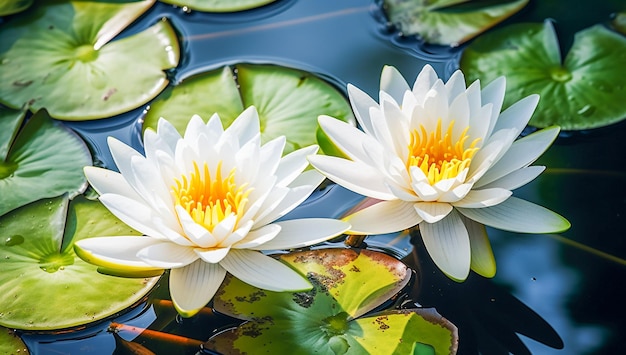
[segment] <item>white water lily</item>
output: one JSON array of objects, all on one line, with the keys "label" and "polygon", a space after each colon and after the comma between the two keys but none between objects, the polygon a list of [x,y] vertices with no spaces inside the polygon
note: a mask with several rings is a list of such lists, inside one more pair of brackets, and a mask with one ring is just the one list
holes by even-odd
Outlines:
[{"label": "white water lily", "polygon": [[[478,80],[466,88],[463,74],[457,70],[445,84],[430,66],[425,66],[411,88],[395,68],[387,66],[382,71],[379,104],[355,86],[348,85],[349,98],[362,131],[329,116],[319,116],[320,126],[333,142],[349,159],[326,156],[310,156],[309,162],[330,179],[346,188],[370,198],[361,210],[344,218],[352,224],[350,234],[376,234],[391,233],[418,225],[426,248],[437,266],[451,278],[459,281],[467,278],[470,268],[483,276],[492,277],[495,273],[495,263],[484,225],[510,231],[532,233],[551,233],[566,230],[571,225],[564,218],[545,208],[512,196],[512,190],[530,182],[545,169],[541,166],[530,166],[550,145],[559,133],[559,127],[546,128],[520,139],[516,139],[529,120],[538,102],[538,95],[526,97],[500,113],[505,92],[505,78],[499,78],[481,90]],[[372,198],[381,201],[372,205]]]},{"label": "white water lily", "polygon": [[171,269],[169,282],[171,297],[176,308],[184,317],[193,315],[210,301],[228,272],[253,286],[274,291],[298,291],[312,288],[306,279],[291,268],[259,251],[296,248],[312,245],[341,234],[349,228],[349,224],[338,220],[318,218],[276,221],[304,201],[325,178],[315,170],[304,171],[308,164],[306,157],[317,152],[318,146],[306,147],[281,157],[286,140],[283,136],[261,145],[259,119],[256,109],[252,107],[244,111],[226,130],[215,114],[206,124],[197,116],[191,118],[183,138],[164,118],[159,121],[157,131],[147,130],[144,137],[145,157],[124,143],[112,138],[107,142],[120,173],[96,167],[85,167],[85,173],[89,181],[100,195],[99,200],[119,219],[146,236],[97,237],[76,242],[75,250],[82,258],[97,265],[130,272]]}]

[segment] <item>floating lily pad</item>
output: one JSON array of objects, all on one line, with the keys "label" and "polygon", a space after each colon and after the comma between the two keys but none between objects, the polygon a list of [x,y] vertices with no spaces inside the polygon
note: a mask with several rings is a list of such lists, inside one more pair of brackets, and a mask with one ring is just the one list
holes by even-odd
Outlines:
[{"label": "floating lily pad", "polygon": [[31,117],[20,131],[21,123],[25,112],[5,109],[0,109],[0,197],[0,216],[11,210],[42,198],[48,198],[68,193],[72,196],[80,193],[88,186],[83,171],[83,167],[92,164],[90,152],[82,140],[74,133],[58,122],[51,119],[45,110],[40,110]]},{"label": "floating lily pad", "polygon": [[77,257],[72,247],[74,242],[81,239],[105,235],[135,235],[139,234],[112,215],[100,202],[87,200],[80,196],[71,201],[63,197],[37,201],[13,211],[0,218],[0,314],[0,325],[14,329],[41,330],[61,329],[84,324],[115,314],[129,307],[138,301],[152,288],[158,278],[121,278],[99,274],[96,267]]},{"label": "floating lily pad", "polygon": [[408,283],[411,273],[403,263],[388,255],[366,250],[324,249],[280,255],[280,259],[307,277],[314,286],[311,291],[295,293],[284,292],[280,293],[258,289],[228,276],[214,300],[214,307],[218,312],[249,321],[236,328],[220,333],[209,340],[205,346],[225,354],[259,353],[376,354],[450,354],[456,351],[456,328],[432,310],[418,309],[388,310],[364,315],[380,306],[396,294]]},{"label": "floating lily pad", "polygon": [[[182,133],[193,114],[198,114],[205,120],[209,119],[213,113],[218,113],[225,126],[229,125],[244,109],[252,105],[256,106],[261,122],[261,133],[264,142],[285,134],[287,140],[284,154],[302,147],[317,143],[316,134],[319,129],[317,119],[319,115],[326,114],[355,124],[354,118],[349,104],[343,94],[330,84],[310,73],[290,68],[272,65],[246,64],[238,64],[231,67],[226,67],[203,73],[187,78],[177,85],[167,89],[153,101],[145,118],[144,129],[149,127],[155,129],[159,118],[163,117],[169,121]],[[327,149],[328,145],[323,145],[322,150]]]},{"label": "floating lily pad", "polygon": [[501,0],[497,1],[469,2],[469,0],[435,0],[429,1],[383,0],[383,8],[390,22],[397,26],[403,35],[417,35],[425,41],[432,44],[457,46],[483,32],[517,12],[527,4],[529,0]]},{"label": "floating lily pad", "polygon": [[0,16],[4,16],[17,13],[25,10],[33,4],[33,0],[0,0]]},{"label": "floating lily pad", "polygon": [[139,33],[110,42],[119,33],[153,4],[153,0],[123,2],[119,1],[103,2],[51,0],[41,3],[0,26],[0,70],[3,74],[3,79],[0,83],[0,102],[10,107],[17,108],[27,104],[35,110],[45,106],[54,118],[68,120],[87,120],[113,116],[141,106],[153,98],[166,87],[168,80],[164,71],[176,67],[179,59],[179,47],[176,34],[169,22],[164,20]]},{"label": "floating lily pad", "polygon": [[9,329],[0,326],[0,354],[9,355],[28,355],[29,352],[25,344],[15,332]]},{"label": "floating lily pad", "polygon": [[252,9],[258,7],[274,2],[275,0],[161,0],[162,2],[180,6],[184,6],[190,9],[199,11],[210,12],[234,12]]},{"label": "floating lily pad", "polygon": [[563,62],[559,49],[559,45],[552,23],[548,21],[543,24],[520,24],[509,26],[482,36],[468,46],[461,59],[460,65],[469,82],[479,79],[487,83],[502,75],[507,77],[507,94],[505,98],[505,107],[531,94],[540,94],[541,99],[530,124],[537,127],[560,126],[566,130],[579,130],[605,126],[626,119],[626,107],[623,102],[626,95],[626,80],[622,72],[626,59],[626,38],[600,25],[594,26],[577,33],[571,49]]}]

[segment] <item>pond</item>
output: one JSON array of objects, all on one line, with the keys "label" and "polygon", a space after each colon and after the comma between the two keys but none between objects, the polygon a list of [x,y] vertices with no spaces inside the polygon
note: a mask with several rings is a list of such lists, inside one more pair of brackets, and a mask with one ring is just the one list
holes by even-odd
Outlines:
[{"label": "pond", "polygon": [[[626,308],[621,304],[626,295],[621,283],[626,275],[626,189],[618,187],[626,181],[626,170],[621,152],[626,151],[626,123],[618,122],[603,127],[579,130],[564,130],[537,163],[548,167],[538,178],[515,191],[514,195],[556,211],[571,222],[572,228],[560,234],[522,234],[487,228],[497,265],[496,277],[487,279],[472,272],[465,282],[453,282],[433,264],[419,236],[405,232],[368,237],[365,242],[370,249],[381,251],[400,259],[417,274],[416,279],[405,289],[411,302],[435,309],[459,329],[459,354],[620,354]],[[131,37],[167,17],[181,40],[180,63],[166,72],[173,85],[195,75],[227,66],[267,64],[284,66],[312,73],[345,94],[348,82],[377,99],[381,69],[386,65],[395,66],[410,83],[428,63],[446,80],[459,66],[466,44],[454,47],[425,44],[414,37],[403,37],[387,22],[378,4],[368,0],[279,0],[259,8],[233,13],[205,13],[158,2],[121,34],[119,38]],[[170,300],[166,273],[147,297],[141,299],[130,309],[100,321],[75,328],[41,332],[17,331],[31,354],[181,354],[212,353],[201,345],[217,332],[242,322],[205,308],[191,318],[180,318]],[[142,151],[142,126],[148,105],[141,106],[128,112],[99,120],[62,122],[86,141],[94,156],[96,164],[114,169],[115,165],[107,144],[110,135]],[[563,33],[560,50],[566,54],[573,42],[573,33],[594,24],[609,21],[611,13],[618,5],[597,6],[593,12],[561,1],[545,1],[545,9],[531,0],[529,7],[499,26],[527,21],[542,22],[541,14],[551,10],[557,33]],[[283,218],[323,217],[338,218],[363,198],[359,195],[327,181],[302,204]],[[571,16],[558,16],[572,5]],[[343,247],[345,243],[339,241],[325,245]],[[622,55],[616,64],[626,65],[626,59]],[[7,26],[8,17],[0,25]]]}]

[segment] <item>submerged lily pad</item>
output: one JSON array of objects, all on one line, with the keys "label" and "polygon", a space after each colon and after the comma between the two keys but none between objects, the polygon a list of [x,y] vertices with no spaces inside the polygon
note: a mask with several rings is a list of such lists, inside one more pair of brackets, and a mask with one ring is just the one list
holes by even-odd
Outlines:
[{"label": "submerged lily pad", "polygon": [[0,326],[0,354],[9,355],[28,355],[29,352],[25,344],[15,332],[9,329]]},{"label": "submerged lily pad", "polygon": [[169,22],[164,20],[139,33],[110,42],[119,33],[138,17],[151,7],[153,0],[123,2],[119,1],[103,2],[57,0],[42,2],[28,11],[13,18],[0,26],[0,69],[3,73],[3,79],[0,83],[0,102],[10,107],[17,108],[27,104],[34,110],[45,107],[54,118],[68,120],[86,120],[113,116],[141,106],[153,98],[166,87],[168,80],[164,71],[177,66],[179,58],[179,47],[176,34]]},{"label": "submerged lily pad", "polygon": [[[218,113],[225,126],[229,125],[244,109],[252,105],[256,106],[261,122],[261,134],[264,142],[285,134],[287,140],[285,154],[298,148],[317,143],[316,136],[318,128],[317,117],[324,114],[355,124],[354,118],[349,104],[343,94],[330,84],[308,72],[274,65],[238,64],[231,67],[226,67],[203,73],[187,78],[177,85],[167,89],[152,102],[145,119],[144,128],[155,128],[160,117],[167,119],[182,133],[193,114],[198,114],[205,120],[209,119],[213,113]],[[321,142],[323,151],[329,146]]]},{"label": "submerged lily pad", "polygon": [[383,0],[383,8],[390,22],[397,26],[403,35],[417,35],[425,41],[432,44],[457,46],[492,27],[517,12],[527,4],[529,0],[501,0],[497,1],[469,2],[469,0],[435,0],[429,1]]},{"label": "submerged lily pad", "polygon": [[199,11],[210,12],[234,12],[252,9],[258,7],[274,2],[275,0],[160,0],[162,2],[180,6],[184,6],[190,9]]},{"label": "submerged lily pad", "polygon": [[31,6],[34,0],[0,0],[0,16],[4,16],[17,13],[25,10]]},{"label": "submerged lily pad", "polygon": [[61,329],[84,324],[118,313],[136,303],[152,288],[158,278],[121,278],[99,274],[96,266],[87,263],[75,255],[72,247],[74,242],[81,239],[105,235],[135,235],[139,234],[112,215],[100,202],[87,200],[80,196],[71,201],[64,196],[35,202],[15,210],[0,218],[0,314],[0,325],[14,329],[43,330]]},{"label": "submerged lily pad", "polygon": [[24,115],[24,111],[15,111],[7,109],[0,109],[0,197],[0,216],[11,210],[42,198],[48,198],[68,193],[72,196],[81,193],[88,186],[83,171],[83,167],[92,164],[90,152],[83,141],[74,133],[58,122],[51,119],[45,110],[40,110],[31,117],[21,130],[20,128]]},{"label": "submerged lily pad", "polygon": [[537,127],[546,127],[557,124],[566,130],[579,130],[599,127],[615,123],[626,118],[626,106],[623,101],[626,96],[626,80],[622,72],[626,59],[626,38],[600,25],[594,26],[577,33],[571,49],[562,62],[559,45],[552,23],[547,21],[543,24],[521,24],[513,25],[485,35],[470,44],[463,54],[460,64],[468,82],[478,79],[487,83],[502,75],[507,77],[507,93],[504,106],[508,106],[524,97],[535,93],[540,94],[541,99],[530,124]]},{"label": "submerged lily pad", "polygon": [[456,351],[457,336],[455,327],[432,310],[418,309],[387,310],[365,315],[381,305],[395,295],[408,283],[411,273],[407,267],[395,258],[382,253],[364,250],[359,252],[349,249],[324,249],[281,255],[279,259],[306,276],[315,287],[310,291],[296,293],[267,291],[253,287],[228,275],[214,301],[214,306],[217,311],[237,318],[249,320],[238,327],[218,334],[208,341],[205,346],[225,354],[259,353],[374,354],[450,354]]}]

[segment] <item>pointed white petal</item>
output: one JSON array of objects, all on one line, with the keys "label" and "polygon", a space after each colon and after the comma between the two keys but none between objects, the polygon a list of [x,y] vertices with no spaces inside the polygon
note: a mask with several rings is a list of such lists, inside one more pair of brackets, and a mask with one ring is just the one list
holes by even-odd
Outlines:
[{"label": "pointed white petal", "polygon": [[489,122],[489,127],[487,132],[487,136],[490,136],[492,133],[496,123],[501,110],[504,99],[506,88],[506,82],[505,77],[498,77],[486,86],[481,92],[481,96],[483,105],[491,103],[492,107],[491,116]]},{"label": "pointed white petal", "polygon": [[516,170],[520,169],[529,165],[533,162],[547,149],[557,136],[560,130],[557,126],[541,130],[515,141],[505,154],[478,180],[475,187],[479,187],[494,181]]},{"label": "pointed white petal", "polygon": [[276,184],[278,186],[286,186],[292,183],[304,170],[309,164],[307,157],[315,154],[320,148],[316,145],[312,145],[307,147],[299,149],[288,154],[281,159],[275,174],[278,178]]},{"label": "pointed white petal", "polygon": [[513,190],[526,184],[533,180],[538,176],[545,170],[545,166],[530,166],[512,172],[490,183],[481,187],[484,188],[501,188],[509,190]]},{"label": "pointed white petal", "polygon": [[316,156],[309,156],[309,162],[323,174],[331,180],[346,188],[362,195],[379,199],[386,200],[395,198],[388,189],[383,176],[379,171],[359,161],[352,161],[336,157],[328,156]]},{"label": "pointed white petal", "polygon": [[162,139],[164,143],[169,149],[170,153],[174,151],[178,140],[182,138],[175,127],[168,121],[166,119],[160,118],[157,124],[157,129],[156,131],[160,139]]},{"label": "pointed white petal", "polygon": [[[412,88],[412,91],[415,97],[422,100],[438,79],[438,76],[434,69],[430,65],[426,64],[422,69],[416,78],[416,79]],[[421,100],[420,104],[424,103]]]},{"label": "pointed white petal", "polygon": [[494,188],[490,189],[472,190],[461,200],[451,204],[456,207],[469,208],[482,208],[496,205],[503,202],[512,195],[512,192],[509,190],[498,188]]},{"label": "pointed white petal", "polygon": [[280,232],[281,228],[278,224],[274,223],[272,224],[268,224],[254,230],[251,230],[243,239],[238,242],[234,243],[232,247],[236,249],[257,249],[258,246],[271,240]]},{"label": "pointed white petal", "polygon": [[131,159],[134,157],[139,157],[144,158],[141,154],[131,147],[117,139],[111,136],[109,136],[107,140],[108,145],[112,156],[119,171],[132,187],[134,180],[131,165]]},{"label": "pointed white petal", "polygon": [[472,108],[472,103],[469,99],[469,94],[468,97],[468,102],[470,106],[469,112],[470,112],[469,124],[469,128],[466,134],[470,137],[469,142],[479,139],[476,146],[480,147],[485,145],[487,140],[487,135],[490,123],[490,119],[492,112],[493,105],[490,103],[484,106],[476,108],[477,109]]},{"label": "pointed white petal", "polygon": [[[371,119],[369,115],[370,113],[370,107],[378,105],[371,97],[361,90],[351,84],[347,84],[347,89],[349,98],[355,117],[365,133],[369,134],[373,133]],[[326,129],[323,130],[326,132]]]},{"label": "pointed white petal", "polygon": [[173,202],[170,192],[170,187],[166,185],[160,177],[160,172],[156,166],[143,157],[133,157],[131,160],[131,167],[132,173],[135,178],[133,182],[133,186],[148,204],[158,212],[169,224],[171,229],[179,229],[174,216]]},{"label": "pointed white petal", "polygon": [[228,235],[218,246],[225,247],[230,247],[234,244],[244,239],[248,234],[251,228],[253,227],[254,221],[249,220],[244,223],[239,223],[238,228]]},{"label": "pointed white petal", "polygon": [[280,292],[285,291],[302,291],[311,289],[311,285],[306,278],[295,271],[286,265],[276,260],[257,251],[234,249],[219,263],[230,273],[241,280],[253,286],[267,290]]},{"label": "pointed white petal", "polygon": [[204,227],[195,222],[186,210],[178,204],[176,207],[176,211],[178,218],[186,236],[190,241],[191,245],[197,246],[205,248],[214,247],[220,241],[215,236]]},{"label": "pointed white petal", "polygon": [[[323,131],[344,154],[353,160],[363,160],[368,158],[363,148],[365,145],[370,146],[379,144],[373,137],[361,131],[357,128],[345,122],[329,116],[322,115],[318,117],[318,122]],[[373,135],[374,133],[374,129],[372,123],[370,122],[369,132]]]},{"label": "pointed white petal", "polygon": [[447,275],[454,280],[459,281],[465,280],[469,274],[471,258],[470,243],[468,233],[463,223],[457,213],[452,212],[443,219],[436,223],[430,223],[424,222],[420,223],[419,229],[426,248],[429,254],[437,266]]},{"label": "pointed white petal", "polygon": [[449,104],[452,104],[457,99],[459,95],[464,94],[466,89],[464,76],[461,70],[456,70],[448,80],[445,84],[445,87],[448,94],[449,100]]},{"label": "pointed white petal", "polygon": [[260,124],[257,111],[254,106],[250,106],[242,112],[231,124],[225,131],[225,133],[231,134],[237,137],[240,143],[243,144],[251,139],[260,132]]},{"label": "pointed white petal", "polygon": [[205,124],[201,117],[197,115],[193,115],[187,124],[184,135],[183,139],[190,144],[194,144],[192,146],[197,153],[198,151],[197,147],[194,143],[197,142],[199,135],[205,131]]},{"label": "pointed white petal", "polygon": [[473,220],[498,229],[515,232],[524,233],[557,233],[569,229],[570,223],[563,217],[543,207],[527,201],[514,197],[509,197],[506,201],[491,207],[475,209],[457,208],[460,213]]},{"label": "pointed white petal", "polygon": [[496,270],[496,264],[494,255],[490,244],[485,226],[461,215],[461,218],[468,232],[469,236],[471,251],[471,260],[470,269],[484,277],[491,278],[495,276]]},{"label": "pointed white petal", "polygon": [[454,203],[459,201],[465,198],[471,190],[473,184],[462,184],[458,186],[451,190],[444,193],[439,197],[437,201],[441,202]]},{"label": "pointed white petal", "polygon": [[218,264],[210,264],[198,259],[194,263],[182,268],[172,269],[170,273],[169,285],[171,297],[174,305],[178,312],[184,317],[190,317],[194,315],[208,303],[214,296],[225,277],[226,271]]},{"label": "pointed white petal", "polygon": [[109,193],[126,196],[134,200],[139,201],[143,200],[127,182],[121,174],[114,171],[92,166],[85,166],[83,170],[89,182],[96,191],[101,195]]},{"label": "pointed white petal", "polygon": [[399,200],[392,200],[388,201],[382,201],[343,218],[343,220],[351,224],[351,229],[347,232],[350,234],[383,234],[396,232],[413,227],[422,221],[418,214],[416,213],[412,203]]},{"label": "pointed white petal", "polygon": [[418,202],[414,204],[415,210],[420,217],[427,223],[434,223],[441,220],[445,217],[451,212],[453,208],[451,204],[447,203],[431,202]]},{"label": "pointed white petal", "polygon": [[507,129],[514,128],[518,134],[525,128],[533,113],[539,101],[539,95],[534,94],[526,97],[518,101],[501,113],[494,128],[494,132],[501,129]]},{"label": "pointed white petal", "polygon": [[276,222],[274,224],[279,225],[281,228],[277,236],[258,246],[249,249],[264,250],[275,250],[299,248],[312,245],[317,244],[337,236],[350,229],[350,224],[339,220],[323,218],[308,218],[306,219],[299,219]]},{"label": "pointed white petal", "polygon": [[205,249],[195,249],[194,252],[204,261],[208,263],[216,264],[223,260],[225,256],[229,253],[231,247],[223,247],[225,248]]},{"label": "pointed white petal", "polygon": [[385,65],[382,70],[380,82],[380,90],[385,92],[391,96],[394,99],[396,103],[401,104],[404,96],[405,92],[411,90],[409,86],[404,78],[396,68],[392,66]]},{"label": "pointed white petal", "polygon": [[283,150],[285,146],[286,140],[285,136],[280,136],[266,143],[261,147],[260,152],[260,159],[259,166],[263,167],[264,174],[274,175],[281,159]]},{"label": "pointed white petal", "polygon": [[139,271],[160,270],[161,268],[146,262],[136,256],[140,250],[149,246],[162,243],[163,242],[150,237],[128,236],[115,236],[113,237],[100,237],[81,239],[74,244],[74,249],[77,255],[87,262],[99,266],[130,271]]},{"label": "pointed white petal", "polygon": [[[453,135],[453,140],[461,138],[461,134],[470,124],[470,118],[469,103],[466,94],[463,92],[457,96],[451,104],[449,110],[449,115],[451,120],[454,120]],[[475,137],[470,137],[470,141],[474,139]]]},{"label": "pointed white petal", "polygon": [[150,245],[142,249],[137,253],[137,257],[149,264],[166,269],[182,267],[188,265],[198,259],[193,247],[181,246],[177,244],[168,242],[161,243]]}]

